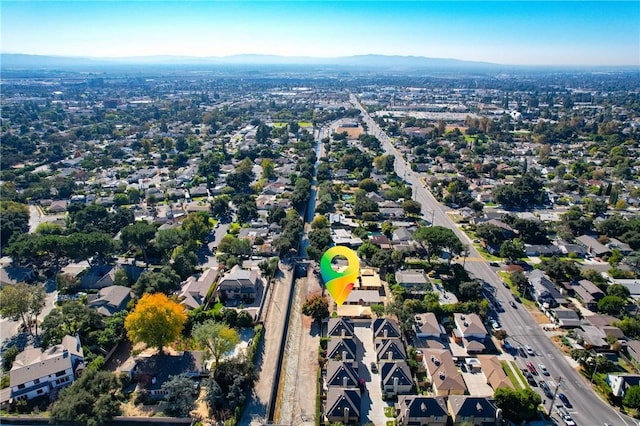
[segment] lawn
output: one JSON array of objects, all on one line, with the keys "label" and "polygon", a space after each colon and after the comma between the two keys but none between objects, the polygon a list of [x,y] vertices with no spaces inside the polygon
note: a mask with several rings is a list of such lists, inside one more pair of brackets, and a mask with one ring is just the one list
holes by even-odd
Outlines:
[{"label": "lawn", "polygon": [[[503,369],[511,381],[516,390],[523,388],[521,384],[518,380],[513,370],[520,371],[512,362],[506,361],[500,361]],[[521,371],[519,376],[522,376]],[[526,380],[523,381],[526,383]]]},{"label": "lawn", "polygon": [[309,122],[301,121],[297,124],[301,127],[312,127],[313,125],[313,123]]},{"label": "lawn", "polygon": [[479,244],[474,242],[474,246],[480,255],[487,260],[492,261],[501,261],[504,260],[500,257],[495,256],[490,254],[486,249]]},{"label": "lawn", "polygon": [[[511,366],[511,370],[515,372],[520,378],[527,388],[531,389],[531,388],[527,380],[524,376],[519,368],[512,362]],[[522,387],[518,383],[517,388],[519,389]]]}]

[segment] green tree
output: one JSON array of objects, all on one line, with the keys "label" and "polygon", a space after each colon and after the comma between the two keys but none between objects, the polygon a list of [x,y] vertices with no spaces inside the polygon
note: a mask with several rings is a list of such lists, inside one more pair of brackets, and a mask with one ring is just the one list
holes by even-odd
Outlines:
[{"label": "green tree", "polygon": [[240,338],[236,330],[223,323],[208,320],[195,326],[192,332],[193,336],[200,345],[204,346],[209,353],[214,357],[215,365],[214,370],[218,366],[220,361],[224,354],[232,351],[238,343]]},{"label": "green tree", "polygon": [[354,208],[354,212],[358,217],[364,213],[376,213],[379,211],[379,207],[377,203],[371,199],[367,198],[366,193],[362,190],[358,190],[355,194]]},{"label": "green tree", "polygon": [[200,246],[205,240],[211,229],[207,212],[197,212],[195,213],[191,213],[183,220],[181,228],[182,228],[191,242],[196,246]]},{"label": "green tree", "polygon": [[496,246],[500,245],[505,239],[503,231],[501,228],[492,224],[481,224],[476,227],[476,236],[480,239],[484,241],[489,245]]},{"label": "green tree", "polygon": [[110,372],[88,369],[83,372],[79,379],[61,391],[51,411],[51,421],[58,423],[71,423],[75,425],[98,426],[111,424],[112,418],[121,414],[121,384],[117,376]]},{"label": "green tree", "polygon": [[156,230],[154,226],[145,221],[138,221],[121,229],[121,239],[125,247],[133,246],[139,248],[143,253],[145,264],[145,266],[148,265],[147,249],[150,242],[154,237],[156,233]]},{"label": "green tree", "polygon": [[598,312],[602,312],[610,315],[619,316],[623,310],[626,305],[625,299],[618,296],[613,295],[609,295],[604,297],[598,301]]},{"label": "green tree", "polygon": [[272,160],[268,158],[264,158],[261,163],[262,171],[262,177],[266,179],[270,179],[274,177],[275,176],[274,174],[275,164]]},{"label": "green tree", "polygon": [[621,284],[614,283],[616,284],[612,284],[607,287],[606,294],[610,296],[615,296],[619,297],[624,300],[628,299],[631,295],[629,289]]},{"label": "green tree", "polygon": [[170,295],[176,291],[179,290],[182,279],[174,269],[170,266],[165,266],[158,272],[149,271],[142,273],[136,282],[132,287],[132,290],[137,297],[141,297],[144,293],[163,293],[167,295]]},{"label": "green tree", "polygon": [[640,252],[636,251],[634,251],[628,255],[623,259],[623,263],[629,266],[637,277],[640,271]]},{"label": "green tree", "polygon": [[329,221],[325,216],[321,215],[316,215],[313,220],[311,224],[312,229],[327,228],[331,227],[330,226]]},{"label": "green tree", "polygon": [[540,265],[540,269],[544,271],[549,277],[557,283],[559,283],[566,280],[571,281],[580,276],[580,270],[572,260],[563,260],[556,256],[554,256],[549,259],[544,259]]},{"label": "green tree", "polygon": [[44,284],[31,285],[24,283],[19,283],[14,285],[7,285],[0,289],[0,300],[3,302],[0,306],[0,316],[17,321],[19,318],[30,334],[34,334],[32,326],[35,323],[35,336],[38,332],[37,327],[37,318],[44,308],[46,295]]},{"label": "green tree", "polygon": [[462,301],[474,300],[478,300],[482,298],[482,284],[476,281],[471,281],[467,282],[462,282],[458,288],[458,294]]},{"label": "green tree", "polygon": [[305,301],[302,307],[302,312],[303,314],[311,317],[320,324],[323,319],[329,317],[329,307],[328,300],[324,297],[317,295],[309,298]]},{"label": "green tree", "polygon": [[419,202],[412,200],[405,200],[402,204],[403,209],[407,215],[420,215],[421,211],[421,205]]},{"label": "green tree", "polygon": [[41,326],[42,330],[41,338],[43,347],[48,347],[60,343],[65,335],[78,335],[81,341],[84,345],[91,346],[97,344],[97,335],[96,330],[100,330],[104,328],[103,317],[94,309],[90,308],[80,301],[68,301],[52,310],[44,319]]},{"label": "green tree", "polygon": [[194,409],[196,405],[195,403],[197,395],[194,394],[194,382],[188,377],[186,373],[183,374],[171,376],[169,380],[162,384],[161,389],[167,393],[165,397],[167,414],[177,417],[186,417]]},{"label": "green tree", "polygon": [[378,318],[383,316],[385,308],[383,304],[374,304],[369,308],[371,308],[371,312],[377,316]]},{"label": "green tree", "polygon": [[212,216],[218,218],[224,218],[228,216],[230,211],[229,201],[223,196],[219,196],[214,198],[215,199],[211,202],[210,211]]},{"label": "green tree", "polygon": [[359,188],[367,192],[375,192],[378,190],[378,186],[376,182],[372,179],[370,178],[365,178],[359,182]]},{"label": "green tree", "polygon": [[623,406],[636,409],[640,409],[640,386],[632,386],[625,392],[625,396],[623,400]]},{"label": "green tree", "polygon": [[515,271],[510,274],[512,284],[516,287],[521,295],[527,294],[526,289],[529,284],[528,280],[522,271]]},{"label": "green tree", "polygon": [[431,259],[435,256],[439,256],[441,250],[446,249],[450,252],[449,261],[449,265],[454,256],[460,254],[465,248],[453,231],[447,228],[440,226],[431,226],[429,227],[421,227],[414,233],[413,238],[423,246],[427,252],[427,259],[431,264]]},{"label": "green tree", "polygon": [[614,322],[613,325],[621,329],[625,336],[633,339],[637,339],[640,335],[640,320],[632,317],[624,317],[622,320]]},{"label": "green tree", "polygon": [[545,193],[543,183],[530,174],[526,174],[521,177],[516,178],[512,184],[502,185],[495,188],[494,192],[494,196],[497,202],[508,208],[514,208],[527,209],[543,203],[545,200]]},{"label": "green tree", "polygon": [[309,247],[307,248],[307,252],[310,258],[313,260],[319,261],[323,254],[332,244],[331,232],[329,228],[319,228],[311,230],[308,235],[309,241]]},{"label": "green tree", "polygon": [[506,388],[497,388],[494,393],[494,399],[497,406],[502,409],[504,418],[512,421],[518,424],[524,421],[533,419],[537,414],[537,409],[542,401],[541,396],[529,388],[517,390]]},{"label": "green tree", "polygon": [[357,250],[358,255],[362,258],[368,261],[370,261],[373,257],[380,249],[375,245],[368,241],[365,241]]},{"label": "green tree", "polygon": [[7,245],[13,236],[26,233],[29,231],[29,209],[27,205],[12,201],[0,201],[0,216],[2,219],[0,222],[0,243],[3,247]]},{"label": "green tree", "polygon": [[178,228],[170,228],[157,231],[156,238],[155,237],[154,245],[158,251],[160,251],[163,255],[163,260],[168,260],[172,253],[174,249],[180,245],[185,241],[185,237],[182,229]]},{"label": "green tree", "polygon": [[509,260],[513,262],[525,256],[524,244],[518,239],[511,240],[507,240],[502,243],[500,247],[500,256]]}]

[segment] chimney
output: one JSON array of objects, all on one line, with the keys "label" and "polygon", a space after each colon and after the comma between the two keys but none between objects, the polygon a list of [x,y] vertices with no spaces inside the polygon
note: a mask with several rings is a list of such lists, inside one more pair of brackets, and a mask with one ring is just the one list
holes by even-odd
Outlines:
[{"label": "chimney", "polygon": [[387,352],[388,356],[388,360],[392,360],[392,351],[389,351]]},{"label": "chimney", "polygon": [[348,424],[349,416],[349,409],[350,408],[346,407],[344,409],[344,424]]},{"label": "chimney", "polygon": [[346,336],[346,332],[345,328],[341,328],[341,337],[345,338],[344,337]]},{"label": "chimney", "polygon": [[385,328],[383,331],[383,337],[386,338],[388,337],[388,330]]},{"label": "chimney", "polygon": [[398,389],[399,381],[398,377],[394,377],[393,382],[393,391],[396,395],[398,393]]},{"label": "chimney", "polygon": [[348,379],[346,375],[343,378],[343,387],[347,388],[345,387],[347,387],[347,383]]},{"label": "chimney", "polygon": [[343,350],[342,353],[342,361],[346,361],[347,357],[347,353],[346,350]]}]

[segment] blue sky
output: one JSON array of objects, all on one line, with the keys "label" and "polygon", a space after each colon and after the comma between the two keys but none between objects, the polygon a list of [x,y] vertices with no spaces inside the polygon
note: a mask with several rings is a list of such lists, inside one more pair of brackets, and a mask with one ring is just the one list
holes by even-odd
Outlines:
[{"label": "blue sky", "polygon": [[222,56],[248,53],[324,57],[366,54],[411,55],[492,62],[506,64],[559,65],[640,65],[640,1],[612,2],[561,2],[475,1],[471,2],[331,1],[160,1],[23,1],[1,0],[0,4],[1,20],[1,52],[75,56],[114,57],[157,55]]}]

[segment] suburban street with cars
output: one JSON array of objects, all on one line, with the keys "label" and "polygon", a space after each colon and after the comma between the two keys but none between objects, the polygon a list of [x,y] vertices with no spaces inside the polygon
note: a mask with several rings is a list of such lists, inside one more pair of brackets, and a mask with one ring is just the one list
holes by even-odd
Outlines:
[{"label": "suburban street with cars", "polygon": [[[575,368],[550,339],[543,329],[526,309],[519,309],[509,305],[504,307],[504,312],[496,313],[502,326],[507,332],[510,340],[516,347],[529,345],[536,354],[525,357],[516,356],[520,368],[526,368],[526,362],[531,362],[535,365],[542,363],[548,368],[550,380],[556,385],[561,378],[560,392],[566,395],[572,406],[569,412],[577,424],[590,425],[602,425],[606,424],[625,425],[638,424],[632,418],[619,414],[589,389],[589,383],[579,375]],[[358,101],[355,95],[351,95],[352,104],[361,111],[370,133],[379,138],[385,151],[394,156],[396,173],[414,187],[414,200],[421,203],[424,218],[433,224],[452,229],[461,240],[468,245],[470,259],[482,259],[469,238],[447,215],[447,208],[437,202],[431,193],[423,184],[389,139]],[[494,268],[490,266],[488,261],[466,261],[465,267],[471,276],[483,282],[492,289],[495,298],[505,303],[513,299],[512,291],[504,287]],[[548,397],[542,400],[547,411],[551,402]],[[558,398],[553,405],[566,405]],[[541,389],[534,387],[544,394]]]}]

